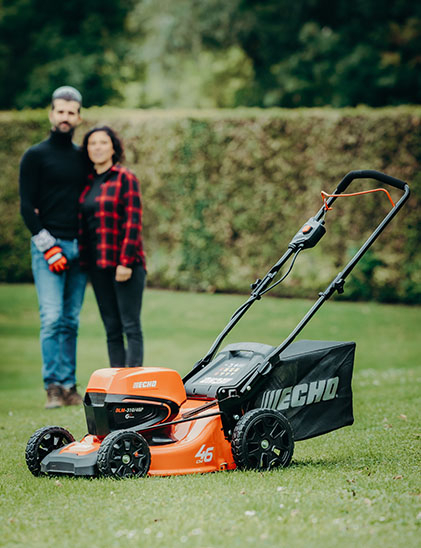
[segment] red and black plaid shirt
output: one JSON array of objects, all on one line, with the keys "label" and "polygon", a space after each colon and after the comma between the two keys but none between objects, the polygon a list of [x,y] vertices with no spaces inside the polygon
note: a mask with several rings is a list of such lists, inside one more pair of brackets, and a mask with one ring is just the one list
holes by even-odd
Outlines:
[{"label": "red and black plaid shirt", "polygon": [[[130,267],[136,264],[142,264],[145,269],[145,258],[142,241],[142,210],[139,183],[134,174],[126,168],[114,164],[110,169],[104,182],[101,187],[101,192],[95,201],[96,205],[95,216],[98,222],[96,250],[96,265],[100,268],[107,268],[122,265]],[[79,211],[79,244],[81,265],[86,267],[90,264],[89,257],[90,247],[88,241],[88,233],[81,214]],[[93,184],[94,175],[90,175],[86,186],[82,192],[79,201],[81,205]]]}]

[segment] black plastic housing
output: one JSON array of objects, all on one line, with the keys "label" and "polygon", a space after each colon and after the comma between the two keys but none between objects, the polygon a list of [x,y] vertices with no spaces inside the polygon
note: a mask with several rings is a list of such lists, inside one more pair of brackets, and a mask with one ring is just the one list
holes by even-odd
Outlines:
[{"label": "black plastic housing", "polygon": [[110,394],[99,392],[86,392],[84,400],[84,405],[87,424],[89,434],[95,435],[100,437],[105,436],[111,432],[117,430],[138,427],[140,430],[164,421],[170,421],[175,417],[178,412],[178,406],[175,402],[153,398],[130,396],[118,394]]}]

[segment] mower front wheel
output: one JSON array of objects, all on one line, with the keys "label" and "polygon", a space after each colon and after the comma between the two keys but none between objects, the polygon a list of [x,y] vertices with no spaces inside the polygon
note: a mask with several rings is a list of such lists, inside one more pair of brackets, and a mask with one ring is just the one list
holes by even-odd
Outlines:
[{"label": "mower front wheel", "polygon": [[133,477],[141,477],[146,475],[149,469],[151,458],[149,447],[144,437],[137,433],[132,431],[123,430],[112,432],[105,437],[98,451],[97,460],[98,471],[104,476],[113,477],[117,479]]},{"label": "mower front wheel", "polygon": [[234,461],[239,469],[268,470],[275,468],[288,466],[292,457],[294,446],[293,433],[287,418],[277,410],[258,408],[245,413],[238,422],[234,428],[231,445]]},{"label": "mower front wheel", "polygon": [[41,461],[49,454],[53,451],[71,443],[75,441],[73,435],[67,430],[58,426],[46,426],[35,431],[28,441],[26,448],[25,455],[27,465],[31,473],[35,476],[39,476],[41,473]]}]

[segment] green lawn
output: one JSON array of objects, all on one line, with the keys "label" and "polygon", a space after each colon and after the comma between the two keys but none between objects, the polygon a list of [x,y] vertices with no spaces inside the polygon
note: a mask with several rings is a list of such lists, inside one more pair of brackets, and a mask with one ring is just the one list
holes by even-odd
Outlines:
[{"label": "green lawn", "polygon": [[[24,459],[25,444],[35,429],[52,423],[66,427],[79,439],[86,433],[84,414],[81,408],[68,408],[46,411],[43,407],[45,397],[40,378],[39,324],[35,289],[31,286],[0,285],[0,509],[1,527],[0,546],[124,547],[237,547],[252,546],[333,547],[419,547],[421,535],[421,397],[420,338],[421,308],[332,301],[324,306],[302,334],[302,338],[357,341],[357,350],[353,385],[355,425],[297,444],[290,468],[264,473],[235,471],[203,475],[118,481],[109,479],[35,478],[28,472]],[[146,290],[143,314],[146,349],[146,366],[165,366],[186,373],[207,350],[234,310],[246,299],[240,296],[179,293]],[[312,302],[266,298],[255,304],[227,341],[252,341],[278,345],[310,307]],[[88,289],[80,326],[78,378],[82,392],[93,370],[107,365],[105,339],[90,287]]]}]

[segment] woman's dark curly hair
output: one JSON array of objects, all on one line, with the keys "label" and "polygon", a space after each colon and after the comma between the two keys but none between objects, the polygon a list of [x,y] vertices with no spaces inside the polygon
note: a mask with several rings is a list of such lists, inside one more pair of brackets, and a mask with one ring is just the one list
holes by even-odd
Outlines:
[{"label": "woman's dark curly hair", "polygon": [[114,153],[112,158],[113,164],[120,163],[124,160],[124,149],[123,142],[114,130],[108,126],[104,125],[105,126],[97,126],[88,131],[85,135],[83,139],[82,148],[83,153],[89,165],[93,165],[89,158],[87,150],[88,141],[91,135],[96,132],[102,131],[106,133],[110,138],[112,142]]}]

